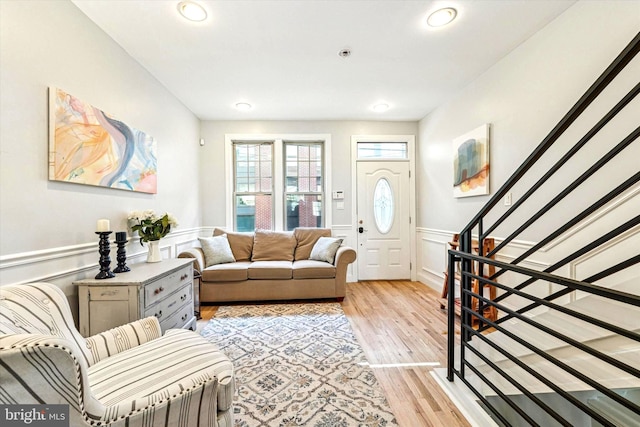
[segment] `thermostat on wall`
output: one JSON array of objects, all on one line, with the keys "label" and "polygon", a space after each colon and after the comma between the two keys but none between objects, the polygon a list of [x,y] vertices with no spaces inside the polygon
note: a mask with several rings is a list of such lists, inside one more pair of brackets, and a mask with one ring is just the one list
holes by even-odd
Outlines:
[{"label": "thermostat on wall", "polygon": [[344,192],[342,191],[333,191],[333,199],[336,200],[343,200],[344,198]]}]

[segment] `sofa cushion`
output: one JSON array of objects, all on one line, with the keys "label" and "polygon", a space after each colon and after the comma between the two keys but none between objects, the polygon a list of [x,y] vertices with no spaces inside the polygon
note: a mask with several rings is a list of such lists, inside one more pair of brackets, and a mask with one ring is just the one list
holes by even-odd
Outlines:
[{"label": "sofa cushion", "polygon": [[248,269],[248,275],[249,279],[292,279],[292,261],[255,261],[257,262],[252,262]]},{"label": "sofa cushion", "polygon": [[328,278],[335,278],[336,274],[336,269],[333,265],[323,261],[307,260],[294,261],[293,265],[292,274],[294,279],[305,279]]},{"label": "sofa cushion", "polygon": [[336,252],[342,243],[343,239],[340,238],[322,237],[318,239],[311,252],[310,258],[311,260],[324,261],[333,264],[335,257]]},{"label": "sofa cushion", "polygon": [[204,254],[205,262],[205,267],[211,267],[209,266],[225,263],[232,263],[236,261],[231,250],[226,234],[212,237],[200,237],[198,238]]},{"label": "sofa cushion", "polygon": [[244,281],[248,279],[248,269],[251,264],[249,261],[243,261],[232,263],[215,265],[207,268],[201,272],[203,282],[219,282],[240,281]]},{"label": "sofa cushion", "polygon": [[226,233],[233,255],[236,261],[250,261],[253,249],[254,239],[254,233],[233,232],[229,232],[215,227],[213,234],[215,236],[221,235]]},{"label": "sofa cushion", "polygon": [[256,230],[254,240],[253,251],[251,261],[294,261],[294,252],[296,245],[296,240],[292,232],[282,232],[266,230]]},{"label": "sofa cushion", "polygon": [[308,228],[300,227],[294,229],[294,233],[297,243],[295,250],[294,259],[295,261],[309,259],[313,247],[320,237],[331,237],[331,230],[326,228]]}]

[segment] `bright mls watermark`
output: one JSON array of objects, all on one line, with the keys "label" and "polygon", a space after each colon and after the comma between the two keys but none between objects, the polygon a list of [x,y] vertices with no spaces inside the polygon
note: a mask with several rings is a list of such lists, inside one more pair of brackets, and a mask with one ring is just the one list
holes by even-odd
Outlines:
[{"label": "bright mls watermark", "polygon": [[69,427],[69,405],[63,404],[44,405],[32,404],[15,404],[13,405],[0,405],[0,425],[4,427],[28,426],[39,427]]}]

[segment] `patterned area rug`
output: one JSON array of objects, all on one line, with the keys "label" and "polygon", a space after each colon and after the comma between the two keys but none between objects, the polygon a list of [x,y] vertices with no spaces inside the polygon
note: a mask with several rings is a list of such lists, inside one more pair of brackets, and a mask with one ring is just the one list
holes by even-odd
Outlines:
[{"label": "patterned area rug", "polygon": [[396,421],[358,342],[339,303],[303,303],[298,304],[249,305],[220,307],[215,316],[203,330],[202,335],[218,346],[233,362],[236,369],[237,389],[234,399],[235,427],[313,426],[318,427],[378,426],[397,426]]}]

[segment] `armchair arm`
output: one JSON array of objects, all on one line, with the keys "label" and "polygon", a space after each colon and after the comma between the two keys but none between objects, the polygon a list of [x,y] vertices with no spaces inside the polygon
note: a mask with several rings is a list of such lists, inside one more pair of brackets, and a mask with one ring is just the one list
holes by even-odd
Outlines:
[{"label": "armchair arm", "polygon": [[94,359],[89,363],[92,365],[103,359],[158,338],[162,335],[161,328],[156,317],[150,316],[103,332],[90,337],[86,338],[86,345]]},{"label": "armchair arm", "polygon": [[195,258],[194,266],[194,270],[199,271],[197,272],[202,272],[206,264],[205,263],[204,254],[201,248],[197,247],[193,247],[182,252],[178,255],[178,258]]},{"label": "armchair arm", "polygon": [[[76,427],[102,425],[106,427],[121,427],[127,425],[196,425],[194,420],[199,420],[198,426],[217,426],[217,406],[218,378],[210,372],[204,372],[195,380],[183,383],[177,382],[155,394],[147,396],[134,396],[111,405],[106,405],[97,400],[90,390],[86,364],[80,352],[72,341],[48,335],[22,334],[0,335],[0,372],[3,394],[10,397],[11,403],[18,402],[24,404],[69,404],[69,425]],[[8,403],[0,395],[0,403]]]},{"label": "armchair arm", "polygon": [[[0,334],[0,376],[2,380],[3,397],[11,396],[11,403],[18,402],[22,404],[39,404],[45,402],[49,404],[69,404],[69,426],[89,426],[91,421],[101,418],[106,407],[93,397],[88,386],[87,368],[84,356],[73,341],[49,335],[31,334],[14,334],[4,335]],[[0,398],[1,403],[9,403],[4,399]]]}]

